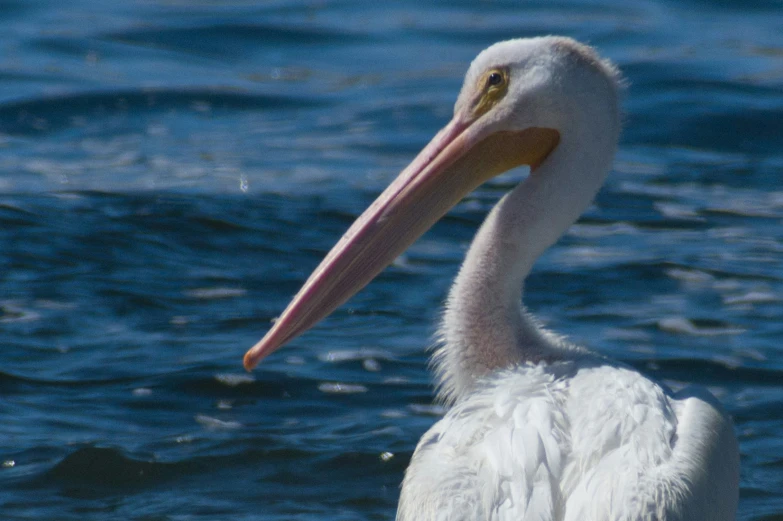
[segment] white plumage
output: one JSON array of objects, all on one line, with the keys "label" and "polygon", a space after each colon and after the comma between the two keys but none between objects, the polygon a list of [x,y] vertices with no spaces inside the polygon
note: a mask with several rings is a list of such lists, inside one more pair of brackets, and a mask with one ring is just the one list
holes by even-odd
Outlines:
[{"label": "white plumage", "polygon": [[491,374],[467,397],[459,402],[421,438],[406,475],[397,517],[399,521],[420,520],[474,521],[479,520],[626,521],[718,521],[734,519],[737,502],[738,459],[733,431],[714,399],[704,390],[690,388],[674,395],[636,372],[593,356],[579,360],[525,365]]},{"label": "white plumage", "polygon": [[609,171],[620,133],[619,76],[615,68],[587,47],[567,38],[547,37],[501,42],[482,52],[472,63],[455,106],[454,118],[359,218],[322,262],[269,332],[244,358],[248,368],[317,322],[360,289],[462,197],[490,177],[521,164],[531,165],[531,174],[498,203],[477,233],[449,296],[441,330],[442,342],[433,359],[442,399],[453,407],[421,438],[404,479],[397,521],[733,521],[738,502],[739,454],[732,424],[716,399],[705,390],[694,386],[675,393],[630,368],[578,347],[542,328],[521,304],[524,281],[536,259],[573,223],[589,204]]}]

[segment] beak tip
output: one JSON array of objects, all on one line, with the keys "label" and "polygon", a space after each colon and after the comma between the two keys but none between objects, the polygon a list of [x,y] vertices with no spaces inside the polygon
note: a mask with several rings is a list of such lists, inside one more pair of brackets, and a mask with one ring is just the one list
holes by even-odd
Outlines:
[{"label": "beak tip", "polygon": [[249,350],[245,355],[243,359],[243,365],[246,371],[251,372],[256,366],[259,361],[255,360],[252,354],[252,350]]},{"label": "beak tip", "polygon": [[259,341],[246,352],[243,359],[243,365],[246,371],[250,372],[265,358],[270,354],[278,349],[282,344],[277,341],[277,336],[271,330],[266,336]]},{"label": "beak tip", "polygon": [[269,351],[263,348],[264,344],[263,340],[257,343],[245,353],[243,360],[244,369],[249,372],[253,370],[266,355]]}]

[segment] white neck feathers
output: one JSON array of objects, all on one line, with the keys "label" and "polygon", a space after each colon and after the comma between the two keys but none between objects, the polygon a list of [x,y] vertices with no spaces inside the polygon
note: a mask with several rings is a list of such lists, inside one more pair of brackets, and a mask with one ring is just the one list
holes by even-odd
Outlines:
[{"label": "white neck feathers", "polygon": [[523,308],[521,299],[524,280],[538,257],[559,238],[589,205],[611,166],[619,133],[619,116],[604,113],[599,132],[587,124],[593,117],[573,122],[570,131],[562,132],[560,144],[538,169],[502,199],[491,212],[476,235],[449,295],[440,333],[440,346],[432,358],[439,381],[439,397],[448,402],[456,401],[473,388],[475,381],[493,371],[523,363],[561,359],[575,348],[542,329]]}]

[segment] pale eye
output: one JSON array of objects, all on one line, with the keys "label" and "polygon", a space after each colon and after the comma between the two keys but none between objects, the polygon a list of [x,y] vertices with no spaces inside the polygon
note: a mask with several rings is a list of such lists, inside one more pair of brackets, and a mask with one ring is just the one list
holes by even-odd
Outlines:
[{"label": "pale eye", "polygon": [[503,76],[500,72],[494,71],[487,76],[487,86],[490,87],[502,85],[501,84],[505,81]]}]

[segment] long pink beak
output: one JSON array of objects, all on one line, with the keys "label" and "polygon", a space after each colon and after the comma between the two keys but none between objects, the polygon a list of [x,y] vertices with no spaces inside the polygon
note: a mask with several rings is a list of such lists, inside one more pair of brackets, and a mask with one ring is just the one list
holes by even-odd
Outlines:
[{"label": "long pink beak", "polygon": [[543,132],[544,138],[532,129],[520,132],[497,132],[489,134],[479,125],[458,115],[436,135],[433,139],[354,223],[315,270],[267,334],[246,353],[243,365],[250,371],[264,358],[323,319],[367,284],[463,197],[487,179],[513,167],[543,159],[557,144],[556,131]]}]

